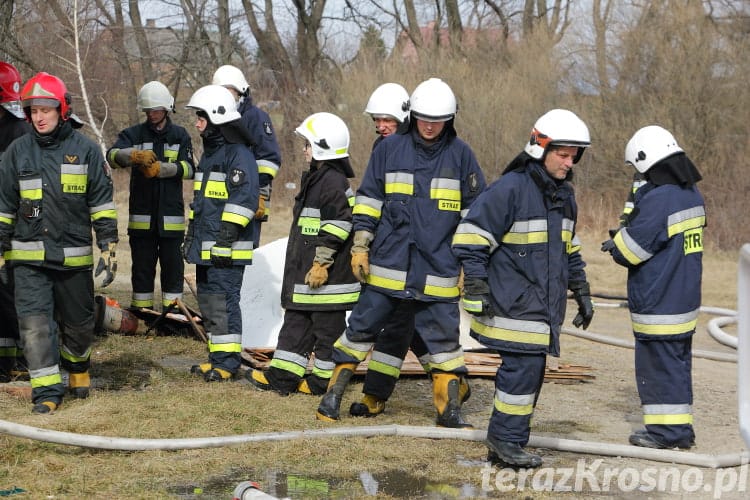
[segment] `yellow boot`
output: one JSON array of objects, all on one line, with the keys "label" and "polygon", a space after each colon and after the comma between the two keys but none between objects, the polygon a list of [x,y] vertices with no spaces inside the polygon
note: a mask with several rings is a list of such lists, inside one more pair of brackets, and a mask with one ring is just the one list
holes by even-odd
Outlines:
[{"label": "yellow boot", "polygon": [[374,417],[384,412],[385,406],[385,401],[370,394],[365,394],[361,403],[353,403],[350,408],[350,414],[354,416]]},{"label": "yellow boot", "polygon": [[85,399],[89,396],[90,386],[90,376],[88,371],[81,373],[69,373],[69,390],[73,397],[80,399]]},{"label": "yellow boot", "polygon": [[339,417],[341,401],[346,388],[356,368],[357,363],[342,363],[335,366],[333,373],[328,386],[328,390],[322,399],[316,413],[317,420],[332,421],[337,421]]},{"label": "yellow boot", "polygon": [[464,421],[460,411],[461,404],[460,389],[460,380],[457,374],[438,371],[433,371],[432,377],[433,381],[433,401],[438,414],[436,422],[438,426],[453,428],[472,428],[472,425]]}]

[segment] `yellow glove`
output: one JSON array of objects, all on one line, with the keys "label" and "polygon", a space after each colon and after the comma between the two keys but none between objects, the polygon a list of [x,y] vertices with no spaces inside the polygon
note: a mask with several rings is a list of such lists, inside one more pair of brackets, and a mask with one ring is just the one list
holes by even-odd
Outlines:
[{"label": "yellow glove", "polygon": [[130,158],[130,162],[135,165],[149,166],[158,160],[154,152],[150,150],[136,150],[131,151]]},{"label": "yellow glove", "polygon": [[369,275],[369,252],[351,252],[351,268],[354,275],[360,282],[365,283],[368,275]]},{"label": "yellow glove", "polygon": [[267,195],[261,194],[259,197],[258,207],[255,213],[255,219],[263,219],[265,215],[266,211],[266,202],[268,199]]},{"label": "yellow glove", "polygon": [[158,176],[160,172],[161,167],[161,163],[159,161],[155,161],[148,165],[140,165],[139,169],[143,175],[147,178],[153,178]]},{"label": "yellow glove", "polygon": [[313,262],[312,266],[308,272],[305,277],[305,284],[308,284],[312,289],[318,288],[325,284],[328,280],[328,269],[329,265],[322,265],[317,262]]}]

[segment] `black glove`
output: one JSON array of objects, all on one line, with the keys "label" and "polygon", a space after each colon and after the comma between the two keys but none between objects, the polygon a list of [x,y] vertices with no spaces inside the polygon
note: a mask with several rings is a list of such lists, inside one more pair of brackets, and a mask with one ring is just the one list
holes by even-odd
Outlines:
[{"label": "black glove", "polygon": [[607,239],[609,240],[604,241],[601,246],[601,251],[603,252],[607,252],[611,254],[612,252],[616,247],[615,242],[611,239]]},{"label": "black glove", "polygon": [[590,293],[590,286],[588,282],[582,281],[578,282],[569,282],[569,289],[573,292],[575,301],[578,305],[578,313],[573,320],[573,325],[578,328],[587,329],[594,315],[594,308]]},{"label": "black glove", "polygon": [[193,222],[189,223],[187,231],[185,235],[184,240],[181,247],[181,252],[184,260],[187,261],[188,257],[188,253],[193,242],[194,236],[194,227]]},{"label": "black glove", "polygon": [[237,224],[229,222],[223,221],[220,228],[216,243],[211,249],[210,254],[212,265],[218,268],[225,268],[232,267],[233,263],[231,255],[232,251],[232,245],[238,238],[241,227]]},{"label": "black glove", "polygon": [[479,278],[465,277],[463,291],[463,306],[466,311],[475,316],[489,316],[491,317],[495,315],[494,310],[492,306],[489,286],[486,279]]}]

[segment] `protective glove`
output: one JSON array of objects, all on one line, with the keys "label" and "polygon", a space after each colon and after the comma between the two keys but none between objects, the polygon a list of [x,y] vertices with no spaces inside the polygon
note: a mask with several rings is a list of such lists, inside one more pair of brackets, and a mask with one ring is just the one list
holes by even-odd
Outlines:
[{"label": "protective glove", "polygon": [[601,251],[603,252],[607,252],[611,254],[612,252],[616,247],[615,242],[611,239],[607,239],[609,240],[604,241],[601,246]]},{"label": "protective glove", "polygon": [[351,251],[351,267],[353,275],[362,283],[365,283],[369,274],[369,245],[373,238],[372,234],[366,231],[356,231],[353,239],[353,243]]},{"label": "protective glove", "polygon": [[259,197],[257,210],[255,212],[255,219],[259,220],[264,218],[266,211],[266,202],[268,199],[267,195],[261,193]]},{"label": "protective glove", "polygon": [[229,247],[217,245],[212,246],[210,250],[210,257],[212,265],[217,268],[228,268],[232,267],[233,263],[231,255],[232,250],[230,245]]},{"label": "protective glove", "polygon": [[227,268],[233,265],[232,256],[232,243],[238,239],[241,227],[237,224],[229,222],[222,221],[216,243],[210,250],[210,256],[212,264],[218,268]]},{"label": "protective glove", "polygon": [[100,245],[101,251],[101,255],[96,268],[94,276],[97,277],[104,272],[105,274],[101,285],[102,289],[112,283],[116,275],[117,268],[116,253],[116,242],[110,242],[106,244]]},{"label": "protective glove", "polygon": [[495,314],[491,301],[489,285],[486,279],[480,278],[464,277],[463,308],[472,315],[479,316],[494,316]]},{"label": "protective glove", "polygon": [[328,265],[321,264],[317,262],[313,262],[312,266],[308,272],[305,277],[305,284],[309,285],[309,287],[315,289],[320,287],[325,284],[328,280]]},{"label": "protective glove", "polygon": [[181,252],[184,260],[187,261],[188,259],[188,254],[189,250],[192,245],[194,237],[194,227],[193,223],[190,223],[184,238],[181,248]]},{"label": "protective glove", "polygon": [[161,167],[161,163],[159,161],[155,161],[147,165],[143,165],[139,166],[140,172],[147,178],[151,178],[158,177],[160,172]]},{"label": "protective glove", "polygon": [[588,282],[583,281],[579,282],[569,282],[569,289],[573,292],[575,301],[578,305],[578,313],[573,320],[573,325],[578,328],[587,329],[594,315],[594,308],[590,293],[590,287]]},{"label": "protective glove", "polygon": [[148,166],[158,161],[158,159],[154,152],[150,150],[142,150],[136,149],[131,152],[130,157],[130,162],[135,165]]}]

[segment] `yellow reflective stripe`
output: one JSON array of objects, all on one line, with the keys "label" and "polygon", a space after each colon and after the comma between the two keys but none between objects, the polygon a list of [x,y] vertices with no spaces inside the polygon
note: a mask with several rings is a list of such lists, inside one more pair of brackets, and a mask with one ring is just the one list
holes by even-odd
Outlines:
[{"label": "yellow reflective stripe", "polygon": [[350,233],[347,231],[339,227],[334,224],[326,224],[321,227],[322,231],[326,232],[335,236],[342,240],[346,240]]},{"label": "yellow reflective stripe", "polygon": [[385,183],[385,194],[398,194],[413,195],[414,189],[413,184],[408,184],[402,183],[395,182],[391,183]]},{"label": "yellow reflective stripe", "polygon": [[299,293],[293,293],[292,300],[294,303],[301,304],[344,304],[357,302],[359,298],[359,292],[352,292],[354,293],[336,294],[315,294],[315,295]]},{"label": "yellow reflective stripe", "polygon": [[501,242],[508,244],[522,244],[545,243],[548,241],[548,236],[546,231],[542,232],[515,233],[511,232],[507,233],[502,237]]},{"label": "yellow reflective stripe", "polygon": [[668,229],[668,236],[671,237],[675,235],[686,231],[692,229],[694,229],[705,226],[705,216],[700,216],[683,221],[669,226]]},{"label": "yellow reflective stripe", "polygon": [[394,378],[399,378],[400,374],[400,369],[391,365],[378,361],[372,359],[368,362],[367,367],[368,371],[370,370],[390,376]]},{"label": "yellow reflective stripe", "polygon": [[9,251],[5,252],[5,259],[8,260],[44,261],[45,257],[45,253],[44,249],[12,249]]},{"label": "yellow reflective stripe", "polygon": [[549,333],[539,333],[514,330],[486,325],[478,321],[476,318],[472,318],[471,325],[471,329],[484,336],[493,339],[504,341],[522,343],[534,345],[549,345]]},{"label": "yellow reflective stripe", "polygon": [[349,356],[355,358],[360,362],[364,360],[369,352],[370,348],[372,347],[373,343],[366,343],[367,347],[366,350],[359,350],[354,347],[360,345],[366,345],[363,343],[352,343],[351,345],[347,343],[345,344],[346,339],[342,341],[342,337],[339,337],[334,344],[334,348],[339,350],[343,352]]},{"label": "yellow reflective stripe", "polygon": [[455,201],[461,201],[461,193],[459,190],[442,188],[432,188],[430,192],[430,197],[433,199],[441,199]]},{"label": "yellow reflective stripe", "polygon": [[447,372],[451,372],[461,367],[465,366],[465,361],[463,355],[446,360],[442,362],[435,362],[433,356],[433,362],[430,363],[431,368]]},{"label": "yellow reflective stripe", "polygon": [[66,349],[60,349],[60,356],[65,359],[73,363],[78,363],[88,361],[90,358],[91,352],[91,348],[89,348],[86,353],[82,356],[76,356]]},{"label": "yellow reflective stripe", "polygon": [[677,335],[687,333],[694,331],[697,325],[697,319],[691,321],[675,324],[649,324],[633,322],[632,323],[633,332],[650,335]]},{"label": "yellow reflective stripe", "polygon": [[43,192],[41,188],[37,189],[21,190],[19,193],[20,197],[33,200],[37,200],[42,199],[42,194]]},{"label": "yellow reflective stripe", "polygon": [[93,265],[93,254],[81,256],[67,256],[64,258],[63,265],[66,266],[76,267]]},{"label": "yellow reflective stripe", "polygon": [[109,209],[105,210],[102,210],[91,214],[91,220],[97,220],[106,218],[113,219],[117,220],[117,213],[115,209]]},{"label": "yellow reflective stripe", "polygon": [[481,235],[474,233],[456,233],[453,238],[452,245],[467,245],[484,246],[488,247],[491,246],[489,240]]},{"label": "yellow reflective stripe", "polygon": [[523,405],[515,405],[507,403],[501,401],[496,398],[494,401],[494,406],[499,412],[511,415],[523,416],[532,414],[534,409],[533,404]]},{"label": "yellow reflective stripe", "polygon": [[614,236],[613,241],[620,252],[623,256],[630,264],[635,265],[639,264],[644,261],[630,249],[625,242],[623,236],[623,229]]},{"label": "yellow reflective stripe", "polygon": [[366,215],[378,219],[381,217],[381,210],[376,209],[370,206],[362,204],[355,204],[353,211],[353,215]]},{"label": "yellow reflective stripe", "polygon": [[643,420],[645,425],[674,425],[693,424],[693,414],[665,414],[659,415],[653,414],[651,415],[644,415]]},{"label": "yellow reflective stripe", "polygon": [[55,374],[33,378],[33,376],[30,380],[32,388],[46,387],[51,386],[57,384],[62,384],[62,378],[60,372]]},{"label": "yellow reflective stripe", "polygon": [[396,290],[405,290],[405,281],[382,277],[369,274],[367,277],[367,283],[371,285],[376,286],[387,289]]},{"label": "yellow reflective stripe", "polygon": [[299,364],[284,360],[273,358],[269,366],[279,369],[290,372],[300,377],[304,376],[306,371],[306,367],[300,366]]},{"label": "yellow reflective stripe", "polygon": [[235,213],[223,211],[221,218],[222,221],[231,222],[239,225],[243,227],[247,226],[251,220],[246,217]]},{"label": "yellow reflective stripe", "polygon": [[443,287],[435,285],[425,285],[424,294],[439,297],[443,297],[447,298],[456,297],[460,294],[457,286],[449,287]]},{"label": "yellow reflective stripe", "polygon": [[208,344],[209,348],[209,352],[220,352],[239,353],[242,351],[242,347],[240,343],[227,343],[215,344],[209,340]]}]

